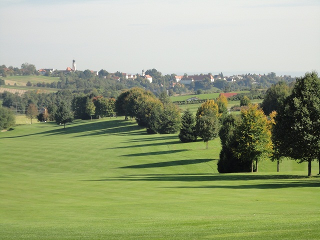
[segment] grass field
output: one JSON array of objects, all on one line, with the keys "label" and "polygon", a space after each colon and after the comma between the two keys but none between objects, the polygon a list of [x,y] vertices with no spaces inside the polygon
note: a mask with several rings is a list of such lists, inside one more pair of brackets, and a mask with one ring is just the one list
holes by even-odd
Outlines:
[{"label": "grass field", "polygon": [[[212,93],[208,94],[198,94],[200,95],[194,94],[178,96],[172,96],[171,95],[170,100],[174,102],[177,101],[184,101],[188,99],[193,97],[197,97],[197,98],[206,100],[209,99],[215,99],[219,97],[220,93]],[[249,93],[249,91],[236,91],[236,93]]]},{"label": "grass field", "polygon": [[[320,177],[307,178],[307,165],[285,160],[281,165],[282,173],[275,173],[276,164],[268,161],[262,162],[259,167],[259,173],[225,174],[218,174],[216,168],[220,148],[219,139],[210,141],[208,151],[203,142],[181,144],[176,135],[149,135],[134,123],[117,118],[113,119],[86,121],[76,121],[65,129],[52,123],[42,123],[18,126],[14,130],[0,133],[0,239],[319,239],[320,213]],[[314,162],[313,174],[317,173],[317,167]]]},{"label": "grass field", "polygon": [[[198,108],[199,108],[202,103],[199,103],[195,104],[190,104],[178,105],[179,109],[180,107],[181,112],[186,111],[184,110],[188,109],[194,114],[196,113]],[[232,106],[236,105],[240,105],[240,101],[229,101],[228,104],[228,106],[229,110]],[[264,100],[260,99],[255,99],[250,101],[252,102],[250,103],[258,104],[256,103],[260,103]],[[230,112],[233,113],[241,113],[239,112]]]},{"label": "grass field", "polygon": [[26,86],[27,82],[29,81],[33,84],[35,84],[41,82],[50,83],[59,81],[59,77],[52,77],[31,75],[29,76],[10,76],[3,78],[5,80],[5,84],[8,85],[8,84],[12,85],[21,86]]}]

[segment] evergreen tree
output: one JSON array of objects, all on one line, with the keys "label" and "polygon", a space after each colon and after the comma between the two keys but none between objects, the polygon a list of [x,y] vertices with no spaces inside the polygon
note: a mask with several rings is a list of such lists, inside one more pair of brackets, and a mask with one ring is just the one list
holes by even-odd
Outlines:
[{"label": "evergreen tree", "polygon": [[185,143],[188,142],[193,142],[197,140],[195,125],[195,119],[190,110],[188,109],[185,111],[184,112],[181,121],[181,126],[179,136],[180,141]]},{"label": "evergreen tree", "polygon": [[5,107],[2,107],[0,104],[0,130],[4,129],[8,129],[13,126],[14,126],[15,122],[15,117],[11,110]]}]

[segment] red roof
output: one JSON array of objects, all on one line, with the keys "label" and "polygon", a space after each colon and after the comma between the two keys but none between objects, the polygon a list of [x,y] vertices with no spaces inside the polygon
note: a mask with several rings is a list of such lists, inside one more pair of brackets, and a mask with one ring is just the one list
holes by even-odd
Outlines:
[{"label": "red roof", "polygon": [[220,93],[220,95],[223,95],[227,98],[237,95],[239,93]]}]

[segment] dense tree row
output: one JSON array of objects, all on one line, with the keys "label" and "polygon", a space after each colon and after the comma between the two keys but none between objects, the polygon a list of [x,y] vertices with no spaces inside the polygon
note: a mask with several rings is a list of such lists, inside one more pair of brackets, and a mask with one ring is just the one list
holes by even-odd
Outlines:
[{"label": "dense tree row", "polygon": [[140,88],[133,88],[129,90],[122,93],[117,99],[115,107],[118,115],[123,115],[126,119],[131,118],[135,118],[139,126],[146,128],[148,133],[174,133],[178,131],[180,126],[180,112],[177,106],[169,101],[168,97],[164,94],[160,95],[160,99],[155,97],[150,91],[147,91]]}]

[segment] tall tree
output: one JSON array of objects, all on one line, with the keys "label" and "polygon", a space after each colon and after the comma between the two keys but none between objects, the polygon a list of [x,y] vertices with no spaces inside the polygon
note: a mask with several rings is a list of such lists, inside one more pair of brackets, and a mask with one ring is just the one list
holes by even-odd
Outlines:
[{"label": "tall tree", "polygon": [[88,98],[87,98],[85,107],[86,111],[86,112],[91,118],[92,121],[92,117],[95,113],[95,108],[96,108],[92,100]]},{"label": "tall tree", "polygon": [[66,125],[66,123],[74,121],[73,120],[74,116],[70,106],[68,106],[65,102],[61,102],[58,107],[55,115],[55,119],[57,124],[64,124],[64,129]]},{"label": "tall tree", "polygon": [[289,87],[286,82],[282,81],[272,85],[267,91],[265,95],[264,99],[261,105],[262,108],[265,114],[268,115],[273,111],[278,111],[279,106],[281,105],[286,98],[290,95],[290,91]]},{"label": "tall tree", "polygon": [[251,169],[251,163],[245,159],[237,157],[235,153],[235,149],[237,149],[238,143],[235,133],[237,128],[241,121],[240,116],[233,114],[228,114],[222,121],[222,125],[219,132],[219,136],[221,141],[222,148],[220,152],[218,164],[217,163],[219,173],[245,172],[249,172]]},{"label": "tall tree", "polygon": [[206,144],[206,149],[208,149],[208,141],[213,139],[217,137],[218,135],[220,123],[219,125],[219,119],[220,113],[219,115],[218,105],[213,101],[215,100],[209,100],[205,102],[198,108],[196,116],[196,128],[197,136],[201,137]]},{"label": "tall tree", "polygon": [[195,125],[195,119],[193,115],[189,109],[188,109],[186,110],[185,110],[182,116],[181,122],[181,126],[179,136],[180,141],[185,143],[188,142],[193,142],[197,140]]},{"label": "tall tree", "polygon": [[320,80],[316,72],[306,73],[305,76],[298,79],[294,87],[291,95],[286,98],[284,102],[279,108],[278,114],[275,119],[275,125],[273,129],[273,139],[276,151],[279,155],[289,157],[300,161],[301,162],[308,162],[308,176],[311,176],[311,162],[316,159],[319,161],[320,157]]},{"label": "tall tree", "polygon": [[266,157],[271,156],[272,150],[271,132],[267,117],[266,117],[261,109],[256,104],[252,104],[247,108],[241,110],[241,121],[239,125],[236,130],[236,138],[238,145],[235,151],[237,158],[245,159],[251,163],[251,173],[254,169],[254,161],[256,165],[256,171],[258,171],[258,161]]},{"label": "tall tree", "polygon": [[220,114],[222,118],[220,119],[224,119],[228,113],[228,101],[224,94],[220,94],[216,101],[216,102],[218,106],[219,114]]},{"label": "tall tree", "polygon": [[32,119],[36,118],[38,114],[38,109],[36,105],[31,103],[28,107],[26,113],[27,118],[30,118],[31,120],[31,125],[32,123]]}]

